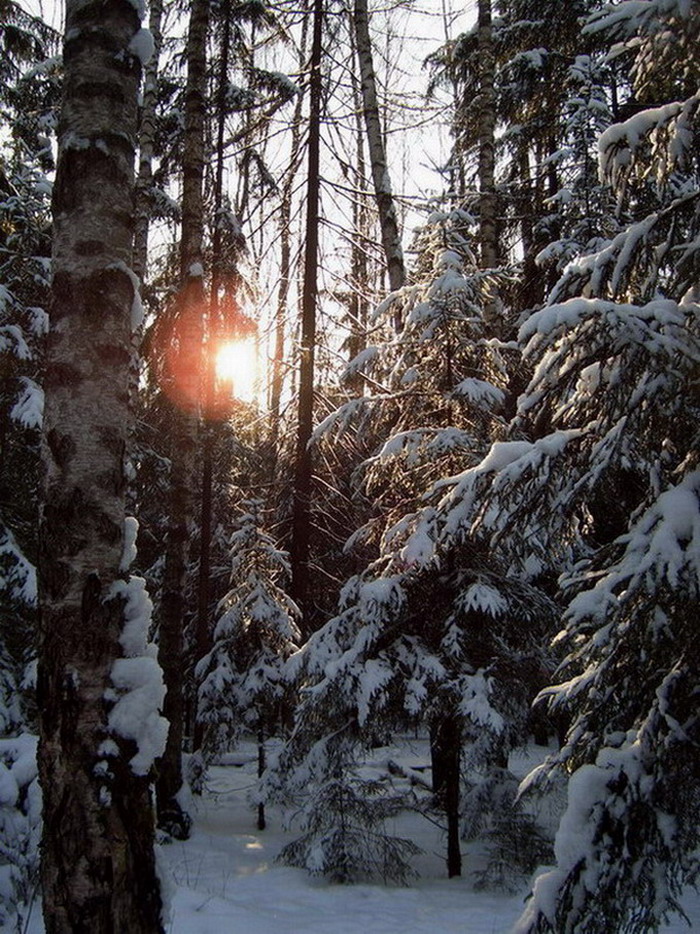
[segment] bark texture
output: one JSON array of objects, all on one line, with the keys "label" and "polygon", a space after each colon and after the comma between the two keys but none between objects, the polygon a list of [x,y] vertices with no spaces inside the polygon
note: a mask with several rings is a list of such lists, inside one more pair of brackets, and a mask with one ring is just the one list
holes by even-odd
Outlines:
[{"label": "bark texture", "polygon": [[[114,660],[122,654],[119,638],[124,623],[122,600],[109,598],[112,585],[122,577],[125,509],[124,454],[129,422],[128,389],[133,283],[128,271],[133,239],[133,170],[140,63],[129,51],[129,44],[139,27],[138,15],[129,0],[110,0],[101,4],[69,0],[66,7],[65,82],[59,129],[59,158],[53,197],[54,241],[51,328],[47,352],[45,414],[42,440],[45,469],[42,540],[39,564],[41,629],[38,693],[40,712],[39,770],[43,793],[42,883],[46,934],[160,933],[161,898],[154,864],[153,841],[154,826],[147,775],[134,775],[129,764],[134,744],[109,736],[107,691]],[[120,745],[120,754],[109,757],[109,775],[99,771],[100,747],[109,738]]]},{"label": "bark texture", "polygon": [[383,247],[386,260],[391,291],[401,288],[405,281],[405,267],[398,223],[388,167],[386,149],[380,121],[375,74],[369,28],[367,0],[354,0],[354,16],[355,34],[360,72],[363,107],[369,153]]}]

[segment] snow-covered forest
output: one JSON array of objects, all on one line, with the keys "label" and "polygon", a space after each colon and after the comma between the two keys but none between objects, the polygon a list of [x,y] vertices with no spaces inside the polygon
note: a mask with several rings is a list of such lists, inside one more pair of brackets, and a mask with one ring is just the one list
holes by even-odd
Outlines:
[{"label": "snow-covered forest", "polygon": [[18,0],[0,2],[0,929],[39,934],[136,934],[457,931],[471,934],[635,934],[700,928],[700,711],[700,0],[174,0],[66,0],[65,9]]}]

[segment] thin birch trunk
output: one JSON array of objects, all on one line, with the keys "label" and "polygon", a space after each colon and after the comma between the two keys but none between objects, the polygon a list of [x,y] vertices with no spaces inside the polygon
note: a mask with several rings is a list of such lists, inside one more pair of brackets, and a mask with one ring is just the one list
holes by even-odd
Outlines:
[{"label": "thin birch trunk", "polygon": [[184,728],[183,665],[184,591],[194,508],[193,494],[196,472],[202,363],[203,315],[205,300],[202,261],[204,214],[203,191],[204,161],[204,131],[206,111],[206,43],[209,21],[209,0],[193,0],[186,51],[187,60],[181,242],[180,246],[181,288],[177,307],[179,352],[175,369],[179,385],[180,409],[173,409],[173,439],[171,457],[171,493],[170,520],[166,549],[159,633],[159,654],[167,686],[165,713],[171,724],[167,748],[159,763],[157,797],[159,826],[177,838],[187,838],[192,821],[177,799],[182,786],[182,745]]},{"label": "thin birch trunk", "polygon": [[[153,38],[154,46],[151,57],[144,67],[144,77],[139,118],[139,151],[135,190],[135,226],[131,267],[141,284],[142,294],[147,271],[149,226],[152,209],[152,162],[154,153],[155,123],[157,96],[157,82],[160,52],[162,45],[162,0],[152,0],[150,5],[149,30]],[[140,379],[141,351],[145,325],[141,321],[132,333],[132,352],[130,366],[130,384],[129,389],[131,404],[137,411]],[[133,453],[135,440],[136,424],[135,418],[131,423],[132,435],[128,443],[128,456]],[[129,508],[134,511],[136,507],[130,501]]]},{"label": "thin birch trunk", "polygon": [[[374,66],[369,28],[367,0],[354,0],[354,21],[358,60],[359,64],[364,115],[372,175],[378,212],[383,250],[386,258],[390,289],[394,291],[402,287],[405,281],[405,267],[395,205],[388,166],[386,150],[380,122]],[[397,318],[394,325],[400,329],[401,321]]]},{"label": "thin birch trunk", "polygon": [[[493,46],[491,0],[478,0],[478,40],[480,85],[478,174],[480,195],[479,200],[480,223],[479,228],[480,260],[483,269],[495,269],[498,264],[498,241],[497,200],[495,182],[495,137],[496,115],[495,84],[495,62]],[[490,301],[483,310],[486,323],[494,324],[498,314],[496,301]]]},{"label": "thin birch trunk", "polygon": [[[351,76],[356,125],[355,130],[356,168],[354,185],[356,190],[353,199],[353,223],[351,273],[350,323],[351,332],[348,344],[350,361],[366,348],[366,334],[368,311],[367,291],[368,287],[368,273],[367,262],[368,222],[365,192],[367,186],[365,152],[360,87],[354,72]],[[361,373],[355,373],[348,382],[348,387],[353,394],[361,396],[364,386],[364,380]]]},{"label": "thin birch trunk", "polygon": [[132,268],[143,284],[147,271],[148,243],[151,209],[152,163],[154,154],[155,124],[157,97],[157,84],[160,52],[162,45],[162,33],[161,29],[163,9],[162,0],[150,0],[149,28],[154,42],[153,54],[144,67],[143,100],[140,115],[138,172],[136,181],[135,202],[135,229]]},{"label": "thin birch trunk", "polygon": [[43,453],[46,468],[39,568],[41,615],[38,692],[40,723],[39,771],[43,797],[42,882],[46,931],[51,934],[127,932],[134,934],[161,933],[161,900],[153,853],[154,826],[147,774],[135,774],[129,760],[134,754],[133,742],[114,734],[108,722],[113,665],[124,653],[124,601],[114,593],[124,580],[125,477],[123,461],[129,423],[128,375],[134,283],[128,269],[132,254],[134,157],[140,64],[128,49],[140,23],[133,3],[115,0],[107,6],[67,0],[64,54],[65,82],[59,129],[59,159],[53,195],[54,235],[51,328],[47,351]]}]

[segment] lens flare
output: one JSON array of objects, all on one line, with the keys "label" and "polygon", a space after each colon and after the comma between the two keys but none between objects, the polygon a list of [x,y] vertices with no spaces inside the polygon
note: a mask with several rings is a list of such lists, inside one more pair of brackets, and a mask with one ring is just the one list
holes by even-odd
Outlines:
[{"label": "lens flare", "polygon": [[252,340],[223,343],[216,352],[216,375],[219,382],[231,384],[231,393],[234,398],[244,402],[252,402],[256,399],[258,378],[258,365],[255,344]]}]

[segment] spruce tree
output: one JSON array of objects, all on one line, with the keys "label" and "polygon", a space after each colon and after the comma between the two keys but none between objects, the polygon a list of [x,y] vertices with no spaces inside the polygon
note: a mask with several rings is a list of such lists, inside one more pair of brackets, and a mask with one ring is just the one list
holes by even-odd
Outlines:
[{"label": "spruce tree", "polygon": [[[593,18],[586,30],[611,36],[631,63],[635,94],[628,119],[605,130],[599,140],[601,175],[617,197],[621,231],[589,253],[572,257],[543,307],[522,325],[519,338],[534,375],[520,399],[510,440],[494,445],[482,463],[444,484],[435,534],[440,541],[457,525],[468,526],[522,572],[563,571],[562,597],[568,603],[558,644],[568,650],[558,683],[541,694],[556,711],[566,710],[571,723],[565,745],[526,784],[544,787],[560,773],[569,773],[569,803],[554,844],[558,867],[539,877],[518,931],[596,932],[610,925],[623,932],[653,931],[677,905],[681,886],[695,876],[697,837],[697,719],[690,700],[698,674],[696,643],[690,622],[699,589],[698,545],[697,409],[692,388],[698,364],[697,257],[697,79],[686,52],[698,32],[692,6],[620,3]],[[654,79],[659,65],[665,69],[658,84]],[[674,35],[670,48],[660,37]],[[668,71],[676,55],[680,68]]]}]

